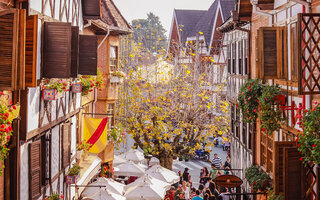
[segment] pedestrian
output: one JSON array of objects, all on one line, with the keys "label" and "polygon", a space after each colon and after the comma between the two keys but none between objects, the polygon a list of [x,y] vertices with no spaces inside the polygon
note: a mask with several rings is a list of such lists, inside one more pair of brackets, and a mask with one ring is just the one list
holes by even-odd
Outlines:
[{"label": "pedestrian", "polygon": [[213,163],[212,162],[209,176],[213,181],[215,177],[217,173],[217,171],[218,171]]},{"label": "pedestrian", "polygon": [[174,200],[179,200],[179,196],[182,191],[183,193],[182,186],[183,185],[179,184],[177,189],[174,194],[173,199]]},{"label": "pedestrian", "polygon": [[209,189],[213,197],[214,196],[217,200],[219,196],[219,193],[216,186],[215,182],[211,182],[209,185]]},{"label": "pedestrian", "polygon": [[183,181],[190,182],[191,178],[191,177],[188,171],[189,171],[189,168],[186,167],[183,173],[182,178]]},{"label": "pedestrian", "polygon": [[199,183],[200,181],[200,184],[205,184],[204,171],[204,170],[202,167],[199,178],[200,179]]},{"label": "pedestrian", "polygon": [[200,191],[198,190],[197,189],[196,194],[195,198],[194,196],[192,200],[203,200],[203,199],[200,195]]},{"label": "pedestrian", "polygon": [[200,192],[200,196],[203,197],[204,185],[202,184],[200,184],[198,190]]},{"label": "pedestrian", "polygon": [[190,193],[190,184],[188,182],[184,181],[182,183],[182,189],[184,192],[184,197],[187,199],[189,199]]},{"label": "pedestrian", "polygon": [[230,195],[227,194],[230,194],[227,190],[226,188],[221,188],[221,192],[220,196],[222,199],[223,200],[230,200]]},{"label": "pedestrian", "polygon": [[229,167],[230,170],[231,168],[231,160],[229,156],[227,156],[226,159],[224,166],[224,168]]},{"label": "pedestrian", "polygon": [[186,200],[185,195],[184,197],[184,192],[181,192],[179,195],[179,200]]},{"label": "pedestrian", "polygon": [[196,194],[196,190],[193,186],[191,189],[191,191],[190,195],[189,200],[192,200],[194,196],[195,198]]},{"label": "pedestrian", "polygon": [[217,169],[220,169],[220,163],[222,163],[222,161],[220,157],[219,158],[217,152],[216,154],[215,152],[214,157],[212,160],[212,164],[214,164]]},{"label": "pedestrian", "polygon": [[209,188],[209,184],[210,184],[212,180],[213,179],[209,178],[205,185],[205,190]]},{"label": "pedestrian", "polygon": [[209,176],[209,172],[207,168],[208,167],[203,167],[203,173],[201,179],[203,180],[203,184],[206,184],[207,180],[208,182]]}]

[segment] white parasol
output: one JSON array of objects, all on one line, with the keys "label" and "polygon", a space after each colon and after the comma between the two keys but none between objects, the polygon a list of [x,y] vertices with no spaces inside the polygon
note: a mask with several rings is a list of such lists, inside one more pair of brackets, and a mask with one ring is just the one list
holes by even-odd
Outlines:
[{"label": "white parasol", "polygon": [[149,169],[145,172],[155,178],[168,183],[173,184],[179,182],[180,178],[176,173],[159,165],[154,165]]},{"label": "white parasol", "polygon": [[155,178],[150,175],[146,174],[144,175],[133,182],[125,186],[125,190],[127,191],[131,188],[136,187],[134,186],[145,185],[155,185],[159,186],[163,188],[165,188],[165,190],[167,190],[169,189],[171,185],[168,183]]},{"label": "white parasol", "polygon": [[101,189],[99,192],[89,197],[84,197],[83,200],[126,200],[126,198],[120,195],[116,194],[115,194],[104,189]]},{"label": "white parasol", "polygon": [[115,174],[118,176],[141,176],[145,174],[145,169],[136,164],[131,161],[129,161],[129,162],[118,165],[116,169],[114,169]]},{"label": "white parasol", "polygon": [[130,149],[129,151],[125,153],[125,157],[123,157],[127,160],[135,162],[133,163],[138,163],[144,160],[144,156],[142,152],[141,152],[136,149]]},{"label": "white parasol", "polygon": [[95,182],[89,184],[88,186],[102,186],[100,187],[87,187],[82,194],[83,197],[89,197],[95,194],[101,190],[102,189],[106,190],[119,195],[123,195],[124,191],[124,185],[115,181],[112,179],[108,179],[103,177],[99,177]]}]

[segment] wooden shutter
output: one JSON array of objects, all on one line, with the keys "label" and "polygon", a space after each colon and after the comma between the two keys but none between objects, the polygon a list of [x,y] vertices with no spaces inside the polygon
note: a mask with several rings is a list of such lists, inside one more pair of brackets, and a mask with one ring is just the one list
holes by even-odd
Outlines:
[{"label": "wooden shutter", "polygon": [[303,176],[303,167],[302,163],[299,159],[301,156],[298,151],[296,147],[286,147],[288,148],[284,148],[284,165],[285,163],[284,172],[284,186],[285,194],[284,192],[285,199],[295,200],[299,200],[303,199],[304,193],[303,195],[302,188],[302,181],[304,181]]},{"label": "wooden shutter", "polygon": [[298,65],[299,69],[298,76],[298,86],[299,84],[298,90],[299,94],[303,95],[308,94],[320,94],[320,47],[319,49],[320,43],[319,37],[320,33],[320,27],[319,23],[320,19],[320,13],[298,13],[298,19],[297,28],[298,32],[297,36],[298,40]]},{"label": "wooden shutter", "polygon": [[284,190],[284,167],[285,169],[284,162],[284,148],[289,147],[295,146],[295,142],[292,142],[287,141],[283,142],[274,142],[274,149],[273,153],[274,159],[274,166],[273,164],[274,170],[273,168],[274,176],[274,190],[276,194],[283,194]]},{"label": "wooden shutter", "polygon": [[72,29],[71,50],[71,77],[76,78],[77,78],[78,72],[79,54],[79,27],[77,26],[73,26]]},{"label": "wooden shutter", "polygon": [[83,16],[100,16],[100,0],[82,0],[82,4]]},{"label": "wooden shutter", "polygon": [[47,78],[69,78],[71,74],[71,23],[55,22],[45,22],[44,35],[44,56],[43,71],[42,75]]},{"label": "wooden shutter", "polygon": [[26,20],[26,37],[25,58],[25,83],[27,87],[36,87],[37,85],[36,75],[37,65],[37,47],[38,27],[38,15],[31,15],[33,16],[28,16]]},{"label": "wooden shutter", "polygon": [[25,88],[25,57],[26,37],[26,11],[25,9],[21,9],[20,11],[19,9],[19,30],[18,49],[18,61],[17,78],[16,76],[17,84],[15,90],[24,90]]},{"label": "wooden shutter", "polygon": [[258,54],[258,77],[261,79],[276,79],[274,78],[282,79],[287,77],[287,35],[285,27],[261,27],[258,31],[258,38],[257,42]]},{"label": "wooden shutter", "polygon": [[18,10],[13,9],[9,10],[0,12],[0,70],[0,90],[14,90],[17,86],[16,80],[17,74],[17,68],[18,46],[18,36],[19,14]]},{"label": "wooden shutter", "polygon": [[29,192],[30,198],[31,200],[39,198],[41,193],[41,140],[39,140],[35,142],[29,144]]},{"label": "wooden shutter", "polygon": [[93,35],[80,35],[79,40],[79,68],[78,73],[84,75],[97,75],[97,36]]},{"label": "wooden shutter", "polygon": [[63,168],[68,166],[70,163],[70,157],[71,151],[70,147],[71,147],[70,143],[71,143],[70,139],[71,135],[71,125],[70,123],[66,123],[62,125],[62,143],[63,155],[62,153],[63,160],[62,165]]}]

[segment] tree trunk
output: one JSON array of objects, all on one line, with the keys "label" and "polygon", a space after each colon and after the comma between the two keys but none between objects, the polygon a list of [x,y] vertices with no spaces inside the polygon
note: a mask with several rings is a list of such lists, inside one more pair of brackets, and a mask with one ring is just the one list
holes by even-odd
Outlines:
[{"label": "tree trunk", "polygon": [[173,160],[173,156],[169,155],[163,155],[159,157],[160,163],[161,166],[166,168],[170,170],[172,170]]}]

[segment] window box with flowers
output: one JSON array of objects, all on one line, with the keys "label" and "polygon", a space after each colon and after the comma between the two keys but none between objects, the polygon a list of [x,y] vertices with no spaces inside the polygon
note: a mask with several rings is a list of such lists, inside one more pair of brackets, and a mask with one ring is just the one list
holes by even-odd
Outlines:
[{"label": "window box with flowers", "polygon": [[57,193],[53,193],[49,196],[46,195],[44,199],[42,200],[64,200],[64,195],[61,194],[61,195]]},{"label": "window box with flowers", "polygon": [[[4,161],[7,157],[8,153],[10,150],[7,146],[7,144],[10,140],[13,132],[12,123],[13,119],[19,116],[19,106],[14,105],[10,105],[8,106],[6,102],[3,98],[0,98],[0,161]],[[2,175],[4,166],[3,164],[0,168],[0,176]],[[1,97],[5,94],[2,92],[0,92],[0,97]]]},{"label": "window box with flowers", "polygon": [[76,159],[80,160],[82,156],[84,159],[87,155],[89,149],[91,145],[91,144],[84,142],[86,141],[81,141],[83,142],[79,142],[81,143],[77,146]]},{"label": "window box with flowers", "polygon": [[49,80],[43,80],[41,84],[41,88],[43,92],[43,99],[46,100],[54,100],[63,97],[64,93],[65,92],[70,90],[70,82],[66,80],[52,79]]},{"label": "window box with flowers", "polygon": [[112,168],[106,165],[104,163],[101,167],[99,175],[101,176],[99,177],[112,178],[114,173],[114,169],[110,169]]},{"label": "window box with flowers", "polygon": [[80,166],[76,164],[74,164],[73,167],[68,170],[66,177],[66,183],[69,184],[75,184],[77,181],[80,175]]},{"label": "window box with flowers", "polygon": [[125,78],[125,73],[121,71],[117,71],[119,70],[115,71],[112,71],[110,74],[110,83],[122,83],[124,78]]},{"label": "window box with flowers", "polygon": [[253,165],[245,170],[245,177],[247,180],[250,186],[251,186],[252,192],[256,192],[259,191],[263,192],[267,191],[267,188],[269,188],[271,184],[271,179],[269,175],[258,167],[258,166]]},{"label": "window box with flowers", "polygon": [[92,92],[96,87],[100,92],[105,84],[104,82],[105,78],[105,74],[98,68],[97,72],[97,76],[86,75],[80,76],[80,83],[82,87],[81,90],[82,96],[88,95],[91,91]]},{"label": "window box with flowers", "polygon": [[[305,164],[312,164],[310,165],[316,164],[320,164],[320,107],[317,102],[315,102],[316,106],[311,110],[304,110],[303,112],[303,116],[299,116],[299,120],[298,123],[301,127],[304,130],[298,136],[296,140],[298,144],[298,149],[302,156],[300,159]],[[298,109],[302,110],[301,105]]]}]

